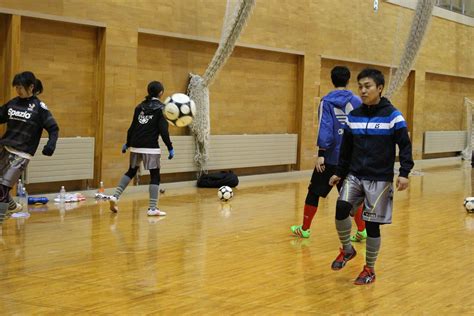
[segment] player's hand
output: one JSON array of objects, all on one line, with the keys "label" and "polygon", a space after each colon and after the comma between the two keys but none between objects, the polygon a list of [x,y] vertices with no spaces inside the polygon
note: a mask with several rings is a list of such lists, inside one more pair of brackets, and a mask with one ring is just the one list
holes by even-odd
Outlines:
[{"label": "player's hand", "polygon": [[125,154],[128,148],[129,147],[125,144],[123,144],[121,151],[124,155]]},{"label": "player's hand", "polygon": [[45,145],[42,151],[42,154],[46,156],[52,156],[54,152],[55,148],[51,146]]},{"label": "player's hand", "polygon": [[409,180],[408,178],[399,176],[396,181],[397,191],[402,191],[408,188],[409,184]]},{"label": "player's hand", "polygon": [[172,150],[169,150],[169,154],[168,159],[173,159],[173,158],[175,154],[174,149],[170,149]]},{"label": "player's hand", "polygon": [[337,185],[341,179],[339,176],[335,175],[334,175],[330,178],[329,183],[329,185],[332,186]]},{"label": "player's hand", "polygon": [[324,157],[318,157],[316,161],[316,165],[315,167],[317,171],[321,173],[324,172],[325,168],[325,167],[324,163],[325,159]]}]

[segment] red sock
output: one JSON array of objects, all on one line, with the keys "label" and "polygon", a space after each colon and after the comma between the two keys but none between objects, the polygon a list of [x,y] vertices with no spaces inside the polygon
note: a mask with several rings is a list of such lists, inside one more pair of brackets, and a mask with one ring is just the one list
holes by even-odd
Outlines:
[{"label": "red sock", "polygon": [[365,222],[362,218],[362,212],[364,207],[362,204],[357,210],[355,214],[354,219],[356,223],[358,231],[363,231],[365,228]]},{"label": "red sock", "polygon": [[310,228],[313,218],[315,215],[317,211],[317,206],[313,206],[311,205],[305,204],[304,209],[304,215],[302,228],[303,230],[307,230]]}]

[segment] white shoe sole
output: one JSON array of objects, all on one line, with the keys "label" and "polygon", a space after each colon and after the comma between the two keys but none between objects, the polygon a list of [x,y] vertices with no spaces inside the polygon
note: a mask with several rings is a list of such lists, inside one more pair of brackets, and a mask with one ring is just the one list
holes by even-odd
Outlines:
[{"label": "white shoe sole", "polygon": [[150,216],[166,216],[167,214],[166,212],[158,211],[147,211],[147,215]]}]

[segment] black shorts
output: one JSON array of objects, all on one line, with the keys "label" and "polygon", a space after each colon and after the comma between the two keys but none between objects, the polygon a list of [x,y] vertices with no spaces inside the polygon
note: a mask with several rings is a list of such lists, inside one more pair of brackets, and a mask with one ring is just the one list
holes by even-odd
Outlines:
[{"label": "black shorts", "polygon": [[[322,173],[317,171],[315,167],[312,175],[310,184],[308,190],[317,195],[325,198],[330,192],[332,190],[332,186],[329,185],[329,180],[335,173],[336,169],[336,165],[325,164],[325,169]],[[343,180],[342,178],[337,185],[338,192],[342,186]]]}]

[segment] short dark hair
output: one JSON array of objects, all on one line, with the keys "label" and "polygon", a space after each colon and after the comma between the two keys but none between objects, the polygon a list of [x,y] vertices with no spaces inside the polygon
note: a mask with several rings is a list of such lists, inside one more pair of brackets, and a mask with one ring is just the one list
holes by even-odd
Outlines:
[{"label": "short dark hair", "polygon": [[333,84],[336,88],[339,87],[346,87],[348,83],[351,76],[350,70],[347,67],[343,66],[335,66],[331,71],[331,79]]},{"label": "short dark hair", "polygon": [[357,79],[358,81],[363,78],[371,78],[375,82],[377,86],[381,86],[379,85],[385,86],[385,81],[384,76],[382,72],[376,69],[372,68],[365,68],[358,74]]},{"label": "short dark hair", "polygon": [[30,71],[25,71],[15,75],[13,80],[12,82],[12,86],[22,86],[26,91],[32,84],[34,87],[32,92],[35,96],[43,92],[43,86],[41,81],[35,77],[35,75]]},{"label": "short dark hair", "polygon": [[147,99],[150,99],[154,97],[156,98],[159,97],[160,93],[164,91],[164,88],[161,82],[157,81],[152,81],[148,84],[147,89],[148,94]]}]

